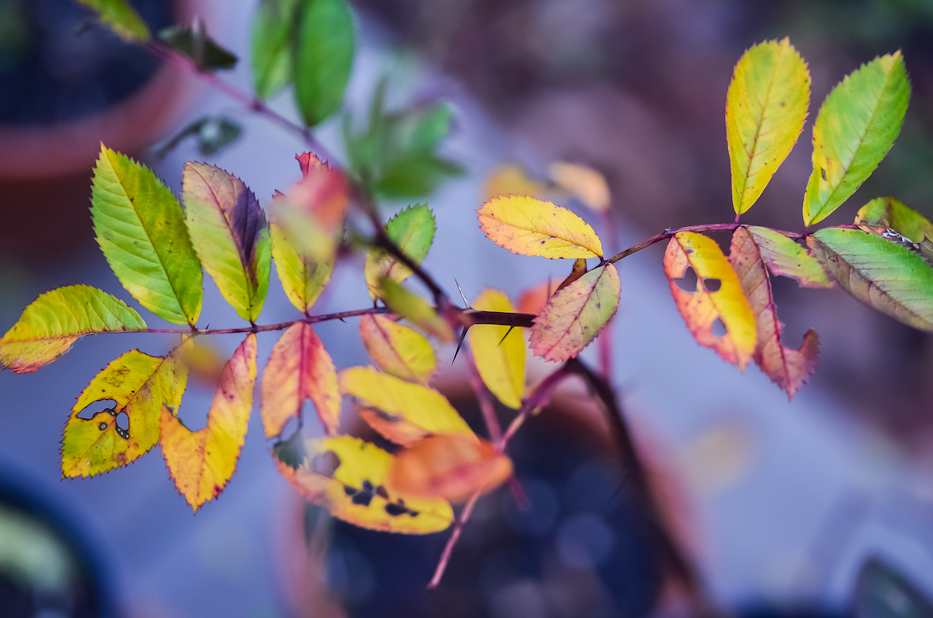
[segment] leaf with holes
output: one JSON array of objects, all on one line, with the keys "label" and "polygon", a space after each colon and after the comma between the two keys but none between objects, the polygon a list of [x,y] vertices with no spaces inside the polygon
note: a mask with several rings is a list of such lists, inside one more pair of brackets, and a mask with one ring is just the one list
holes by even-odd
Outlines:
[{"label": "leaf with holes", "polygon": [[444,530],[453,522],[453,512],[449,502],[440,498],[423,498],[399,493],[386,488],[386,478],[394,460],[393,455],[371,444],[349,436],[309,440],[302,445],[302,457],[297,466],[292,466],[275,457],[280,472],[299,493],[309,501],[324,507],[335,517],[357,526],[381,531],[410,534],[427,534]]},{"label": "leaf with holes", "polygon": [[289,240],[282,228],[274,223],[270,225],[271,245],[271,254],[284,290],[291,303],[302,312],[307,313],[317,300],[330,280],[335,266],[336,257],[332,256],[325,261],[320,262],[298,252]]},{"label": "leaf with holes", "polygon": [[[736,273],[715,241],[700,234],[689,232],[679,232],[669,241],[664,260],[664,267],[675,302],[691,333],[700,344],[713,349],[726,361],[738,365],[742,370],[756,349],[756,320]],[[682,290],[675,281],[684,277],[688,268],[692,268],[698,278],[695,291]],[[713,326],[720,319],[726,330],[722,336],[713,335]]]},{"label": "leaf with holes", "polygon": [[202,273],[201,264],[191,244],[182,209],[171,191],[146,167],[102,145],[94,172],[91,209],[97,241],[109,264],[124,287],[147,309],[173,324],[195,324],[201,310],[202,296]]},{"label": "leaf with holes", "polygon": [[[146,453],[160,440],[160,418],[162,406],[178,407],[186,387],[187,375],[185,367],[170,355],[164,358],[150,356],[133,349],[112,362],[92,380],[78,399],[64,429],[61,453],[62,477],[85,477],[95,475],[132,462]],[[95,401],[113,400],[116,406],[96,412],[89,420],[77,415]],[[126,414],[128,427],[121,427],[118,421],[120,414]]]},{"label": "leaf with holes", "polygon": [[[385,227],[386,234],[404,254],[420,265],[425,258],[433,243],[436,227],[434,215],[425,203],[403,209],[388,221]],[[374,247],[367,256],[364,272],[370,295],[375,299],[379,294],[379,282],[382,277],[388,277],[399,283],[404,281],[413,273],[410,269],[382,248]]]},{"label": "leaf with holes", "polygon": [[865,304],[908,325],[921,330],[933,331],[933,268],[921,257],[902,245],[873,234],[854,229],[826,228],[817,231],[807,239],[810,250],[841,287]]},{"label": "leaf with holes", "polygon": [[426,333],[443,343],[452,343],[456,340],[450,326],[428,303],[399,284],[392,279],[384,277],[380,280],[380,296],[399,318],[406,319]]},{"label": "leaf with holes", "polygon": [[217,167],[195,162],[187,162],[183,174],[183,200],[185,204],[187,223],[195,250],[224,297],[243,319],[254,322],[260,314],[268,288],[270,268],[270,246],[269,231],[265,216],[255,196],[240,179]]},{"label": "leaf with holes", "polygon": [[789,154],[803,129],[810,98],[810,76],[806,64],[786,37],[780,41],[766,41],[747,50],[735,67],[734,75],[727,94],[726,119],[727,138],[731,164],[733,205],[737,215],[746,212],[757,200],[778,168]]},{"label": "leaf with holes", "polygon": [[3,368],[11,370],[15,373],[31,373],[54,361],[70,349],[71,345],[82,336],[106,332],[117,332],[146,329],[147,325],[137,312],[115,297],[100,290],[85,285],[74,285],[60,288],[44,293],[26,308],[18,321],[0,340],[0,362]]},{"label": "leaf with holes", "polygon": [[363,315],[360,321],[361,338],[371,358],[384,372],[410,382],[426,383],[436,370],[436,358],[430,342],[414,330],[402,325],[383,315]]},{"label": "leaf with holes", "polygon": [[[740,227],[734,231],[729,260],[737,275],[745,295],[754,313],[756,325],[756,345],[753,357],[760,369],[791,398],[813,372],[819,351],[819,338],[813,330],[807,330],[802,347],[798,350],[786,348],[782,341],[782,325],[777,316],[770,279],[766,270],[764,257],[756,236],[748,228]],[[795,247],[803,249],[790,240]]]},{"label": "leaf with holes", "polygon": [[326,432],[330,435],[337,434],[340,418],[340,396],[334,364],[317,335],[309,324],[299,322],[289,328],[274,346],[263,375],[262,384],[262,417],[267,439],[279,435],[290,418],[300,417],[304,401],[311,400]]},{"label": "leaf with holes", "polygon": [[530,345],[535,355],[542,356],[548,361],[564,361],[579,354],[598,334],[614,315],[618,305],[620,293],[620,282],[614,265],[607,263],[590,271],[565,288],[553,294],[535,319],[531,332]]},{"label": "leaf with holes", "polygon": [[830,93],[820,110],[813,129],[813,171],[807,187],[803,208],[803,217],[806,225],[815,224],[830,215],[867,179],[889,151],[900,131],[909,100],[910,88],[902,56],[899,51],[875,59],[848,76]]},{"label": "leaf with holes", "polygon": [[608,184],[603,174],[592,168],[583,165],[564,162],[555,162],[550,165],[548,170],[551,180],[561,189],[568,193],[592,211],[601,213],[608,211],[611,203],[611,197]]},{"label": "leaf with holes", "polygon": [[151,37],[148,27],[139,15],[133,8],[127,0],[78,0],[79,3],[94,10],[98,15],[100,21],[115,32],[122,38],[128,41],[138,40],[147,42]]},{"label": "leaf with holes", "polygon": [[797,279],[800,286],[811,288],[826,288],[834,286],[827,274],[817,260],[807,252],[805,248],[790,238],[772,229],[758,226],[745,226],[744,228],[751,237],[762,259],[773,274]]},{"label": "leaf with holes", "polygon": [[314,127],[341,107],[345,88],[348,82],[355,54],[355,35],[352,10],[346,0],[305,0],[297,25],[292,75],[295,85],[295,97],[298,108],[307,126]]},{"label": "leaf with holes", "polygon": [[546,257],[550,259],[602,257],[603,252],[599,238],[590,226],[574,213],[552,203],[525,196],[510,195],[493,198],[478,211],[481,230],[495,243],[515,254]]},{"label": "leaf with holes", "polygon": [[464,500],[477,491],[487,493],[498,487],[512,475],[513,467],[509,457],[497,451],[492,443],[458,434],[430,436],[419,441],[397,454],[387,476],[386,485],[389,490],[420,497],[437,497],[456,503]]},{"label": "leaf with holes", "polygon": [[[471,327],[468,332],[468,341],[473,353],[478,371],[487,388],[506,406],[516,409],[520,409],[525,387],[525,372],[526,352],[524,338],[521,330],[507,326],[478,324]],[[499,290],[486,289],[473,301],[473,308],[483,311],[514,312],[515,310],[507,296]]]},{"label": "leaf with holes", "polygon": [[341,393],[354,397],[363,409],[364,419],[388,439],[403,444],[410,444],[415,439],[436,433],[458,433],[474,437],[471,429],[443,395],[433,389],[417,384],[410,383],[368,367],[351,367],[339,373],[339,381]]},{"label": "leaf with holes", "polygon": [[193,432],[184,426],[168,407],[162,406],[160,423],[162,452],[171,477],[179,491],[195,512],[206,502],[219,496],[234,472],[245,437],[252,403],[256,374],[256,336],[250,333],[240,345],[225,366],[214,395],[205,428]]}]

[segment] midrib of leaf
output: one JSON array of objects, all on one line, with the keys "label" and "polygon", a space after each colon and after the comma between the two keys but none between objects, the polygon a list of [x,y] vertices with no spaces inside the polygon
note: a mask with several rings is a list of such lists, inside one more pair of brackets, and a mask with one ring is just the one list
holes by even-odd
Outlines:
[{"label": "midrib of leaf", "polygon": [[[516,212],[526,219],[528,225],[533,227],[524,228],[517,224],[505,223],[511,225],[519,229],[548,237],[562,240],[574,246],[582,248],[594,254],[595,257],[599,255],[591,248],[583,245],[575,239],[562,236],[556,231],[553,224],[549,223],[545,223],[550,234],[541,231],[534,228],[534,222],[529,215],[521,209],[515,208]],[[544,221],[543,216],[541,221]]]},{"label": "midrib of leaf", "polygon": [[[377,328],[380,336],[389,348],[394,356],[398,359],[399,363],[407,369],[411,370],[408,364],[398,351],[378,321],[374,319],[373,321]],[[412,371],[413,375],[416,372]]]},{"label": "midrib of leaf", "polygon": [[[764,274],[762,281],[752,292],[745,295],[748,299],[762,285],[767,286],[768,304],[762,311],[768,311],[774,328],[775,338],[780,354],[782,372],[786,379],[790,380],[786,354],[786,349],[783,343],[783,334],[781,330],[781,325],[777,317],[773,294],[773,289],[770,280],[769,270],[763,257],[759,246],[753,234],[745,228],[748,233],[748,237],[755,249]],[[756,346],[761,345],[762,352],[764,348],[764,342],[757,341],[757,314],[756,317]],[[762,362],[760,366],[764,364],[764,356],[761,354]]]},{"label": "midrib of leaf", "polygon": [[777,70],[775,70],[768,84],[767,90],[764,98],[764,102],[761,107],[761,117],[757,120],[754,140],[750,152],[746,147],[746,152],[748,156],[748,166],[744,175],[741,193],[742,198],[738,208],[741,209],[745,199],[745,194],[752,172],[752,167],[756,156],[761,153],[756,153],[757,145],[766,116],[766,110],[771,94]]}]

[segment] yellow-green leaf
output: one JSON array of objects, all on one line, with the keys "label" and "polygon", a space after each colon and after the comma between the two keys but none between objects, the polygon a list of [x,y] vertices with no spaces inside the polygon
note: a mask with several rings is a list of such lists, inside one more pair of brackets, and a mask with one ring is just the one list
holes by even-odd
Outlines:
[{"label": "yellow-green leaf", "polygon": [[[700,234],[689,232],[679,232],[673,237],[668,245],[664,260],[664,267],[675,302],[691,333],[700,344],[712,348],[725,360],[743,369],[756,349],[756,320],[736,273],[715,241]],[[682,290],[675,281],[684,277],[688,268],[692,268],[697,277],[696,289],[692,291]],[[712,330],[717,320],[721,321],[726,332],[717,337]]]},{"label": "yellow-green leaf", "polygon": [[618,306],[620,291],[620,282],[614,264],[607,263],[590,271],[566,287],[553,294],[537,317],[531,330],[530,345],[535,355],[544,357],[546,361],[563,361],[577,355],[594,339],[613,316]]},{"label": "yellow-green leaf", "polygon": [[510,195],[491,199],[478,211],[480,226],[490,240],[513,253],[524,255],[545,257],[550,259],[602,257],[603,251],[599,238],[590,226],[574,213],[555,204],[530,197]]},{"label": "yellow-green leaf", "polygon": [[920,243],[927,239],[933,239],[933,225],[926,217],[891,196],[872,200],[859,210],[855,219],[855,224],[861,226],[877,226],[893,230],[913,243]]},{"label": "yellow-green leaf", "polygon": [[[478,371],[483,381],[492,393],[506,406],[516,409],[520,409],[525,386],[525,371],[526,353],[524,340],[521,329],[506,326],[477,324],[471,327],[468,333],[468,338]],[[487,288],[473,301],[473,308],[484,311],[515,312],[513,305],[503,292]]]},{"label": "yellow-green leaf", "polygon": [[[112,362],[91,381],[79,398],[65,427],[61,453],[62,473],[64,477],[91,476],[128,464],[146,453],[159,441],[161,409],[163,405],[178,408],[186,386],[187,374],[184,365],[171,356],[163,358],[150,356],[133,349]],[[77,415],[94,402],[112,399],[116,405],[97,412],[88,420]],[[121,427],[118,419],[121,414],[126,414],[126,427]]]},{"label": "yellow-green leaf", "polygon": [[436,370],[436,357],[430,342],[414,330],[402,325],[383,315],[363,315],[360,322],[360,329],[362,340],[373,361],[385,372],[410,382],[426,383]]},{"label": "yellow-green leaf", "polygon": [[147,329],[147,325],[137,312],[115,297],[89,286],[75,285],[56,289],[43,294],[26,308],[18,321],[0,340],[0,361],[3,367],[17,373],[30,373],[54,361],[67,351],[78,338],[90,334]]},{"label": "yellow-green leaf", "polygon": [[727,138],[732,170],[732,190],[734,209],[737,214],[745,213],[756,201],[778,168],[790,152],[803,129],[808,109],[810,93],[810,77],[806,64],[787,38],[780,41],[766,41],[747,50],[736,66],[727,96],[726,117]]},{"label": "yellow-green leaf", "polygon": [[745,226],[764,262],[773,274],[797,279],[800,286],[811,288],[825,288],[832,287],[833,283],[817,260],[807,252],[805,248],[790,238],[772,229],[758,226]]},{"label": "yellow-green leaf", "polygon": [[302,312],[307,312],[317,300],[330,280],[335,264],[335,259],[333,255],[323,262],[319,262],[296,251],[281,228],[273,223],[270,227],[271,237],[271,254],[276,266],[284,290],[291,303]]},{"label": "yellow-green leaf", "polygon": [[867,179],[891,148],[900,131],[909,100],[910,88],[902,56],[899,51],[875,59],[848,76],[830,93],[820,110],[813,131],[813,171],[809,181],[803,206],[803,217],[806,225],[815,224],[830,215]]},{"label": "yellow-green leaf", "polygon": [[[433,243],[436,227],[434,215],[425,203],[406,208],[390,219],[385,226],[386,234],[402,251],[418,265],[424,260]],[[375,299],[379,294],[379,282],[382,277],[389,277],[400,284],[413,273],[410,269],[384,250],[380,248],[372,248],[367,256],[364,272],[370,296]]]},{"label": "yellow-green leaf", "polygon": [[391,278],[383,277],[380,281],[380,297],[393,312],[402,319],[406,319],[429,335],[434,337],[443,343],[453,343],[456,339],[448,323],[426,302],[418,296],[409,291]]},{"label": "yellow-green leaf", "polygon": [[132,7],[127,0],[78,0],[79,3],[92,9],[97,13],[100,20],[122,38],[129,41],[135,40],[148,41],[151,37],[150,31],[139,15]]}]

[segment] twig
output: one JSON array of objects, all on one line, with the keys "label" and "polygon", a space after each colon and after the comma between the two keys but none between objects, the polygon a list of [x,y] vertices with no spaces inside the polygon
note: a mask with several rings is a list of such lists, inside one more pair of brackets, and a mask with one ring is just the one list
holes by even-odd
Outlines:
[{"label": "twig", "polygon": [[502,430],[495,412],[494,404],[489,391],[483,382],[470,350],[466,350],[465,356],[465,360],[468,370],[468,376],[470,384],[476,398],[484,419],[491,442],[498,442],[502,436]]},{"label": "twig", "polygon": [[481,489],[472,495],[455,523],[450,537],[442,553],[434,574],[428,585],[428,589],[436,588],[442,578],[450,559],[453,550],[461,535],[463,527],[467,523],[478,500],[482,493]]}]

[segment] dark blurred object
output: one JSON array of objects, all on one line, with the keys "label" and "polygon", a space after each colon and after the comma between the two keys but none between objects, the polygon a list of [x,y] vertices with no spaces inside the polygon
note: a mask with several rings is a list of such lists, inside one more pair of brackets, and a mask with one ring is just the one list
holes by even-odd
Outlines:
[{"label": "dark blurred object", "polygon": [[221,116],[205,116],[194,121],[185,127],[171,138],[151,149],[152,155],[159,159],[163,158],[190,136],[196,139],[200,154],[207,156],[213,156],[233,143],[242,135],[242,126],[234,120]]},{"label": "dark blurred object", "polygon": [[933,618],[933,603],[923,595],[920,590],[909,582],[899,573],[878,559],[868,560],[860,572],[852,604],[854,618]]}]

